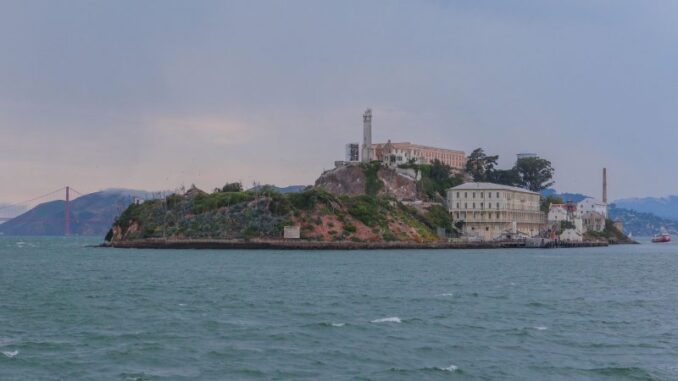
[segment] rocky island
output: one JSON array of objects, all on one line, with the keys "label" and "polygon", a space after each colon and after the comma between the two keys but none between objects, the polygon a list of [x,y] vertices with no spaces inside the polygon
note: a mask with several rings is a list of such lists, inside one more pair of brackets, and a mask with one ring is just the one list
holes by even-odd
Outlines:
[{"label": "rocky island", "polygon": [[[375,163],[341,167],[324,173],[313,186],[296,193],[282,194],[267,186],[244,192],[238,184],[229,184],[209,194],[194,187],[182,194],[173,194],[162,200],[155,200],[132,205],[122,213],[106,236],[106,244],[115,247],[234,247],[251,248],[268,247],[291,248],[348,248],[437,247],[449,243],[447,237],[455,235],[455,228],[448,212],[441,204],[430,202],[430,198],[418,191],[417,180]],[[285,227],[298,228],[298,237],[284,239]]]},{"label": "rocky island", "polygon": [[465,182],[464,173],[455,173],[447,166],[437,161],[432,164],[389,166],[377,161],[367,163],[345,163],[323,173],[313,185],[294,193],[282,193],[268,185],[245,191],[239,183],[230,183],[209,193],[194,187],[161,199],[132,204],[119,216],[106,236],[105,246],[124,248],[267,248],[292,249],[468,248],[583,246],[605,246],[611,243],[631,243],[609,223],[600,233],[591,233],[577,242],[562,242],[553,238],[555,231],[545,226],[536,242],[527,235],[508,231],[505,236],[487,240],[469,236],[468,221],[455,220],[447,205],[446,192]]}]

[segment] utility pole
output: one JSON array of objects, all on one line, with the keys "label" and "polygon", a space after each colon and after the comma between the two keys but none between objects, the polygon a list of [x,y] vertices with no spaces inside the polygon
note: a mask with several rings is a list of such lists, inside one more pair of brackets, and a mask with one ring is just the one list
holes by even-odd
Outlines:
[{"label": "utility pole", "polygon": [[66,186],[65,212],[64,227],[64,235],[66,236],[70,236],[70,187]]}]

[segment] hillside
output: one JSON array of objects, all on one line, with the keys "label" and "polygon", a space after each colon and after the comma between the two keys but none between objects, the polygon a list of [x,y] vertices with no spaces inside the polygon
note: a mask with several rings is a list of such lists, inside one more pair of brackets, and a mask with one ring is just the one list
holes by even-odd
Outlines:
[{"label": "hillside", "polygon": [[560,193],[553,189],[547,189],[543,191],[542,190],[541,195],[546,197],[549,196],[553,196],[561,198],[564,202],[571,201],[574,203],[577,203],[585,199],[591,197],[586,195],[578,193],[570,193],[566,192]]},{"label": "hillside", "polygon": [[[94,236],[105,234],[118,215],[131,203],[134,197],[143,198],[152,198],[148,192],[117,189],[113,189],[84,195],[70,202],[71,234],[76,235]],[[9,235],[64,235],[65,201],[51,201],[40,205],[0,225],[0,234]]]},{"label": "hillside", "polygon": [[387,196],[395,198],[399,200],[417,200],[417,183],[413,178],[398,173],[393,169],[383,167],[378,164],[371,164],[352,165],[337,168],[324,172],[316,181],[315,186],[323,189],[335,195],[341,195],[356,196],[369,194],[379,196]]},{"label": "hillside", "polygon": [[678,221],[678,196],[670,196],[661,198],[653,197],[623,199],[615,201],[617,207],[644,213],[649,213],[667,219]]},{"label": "hillside", "polygon": [[678,234],[678,221],[676,221],[660,217],[653,214],[618,207],[615,203],[609,206],[609,215],[611,219],[616,219],[618,218],[624,221],[624,229],[627,233],[631,233],[635,236],[651,236],[658,233],[662,227],[666,228],[671,234]]},{"label": "hillside", "polygon": [[241,240],[281,240],[284,226],[301,226],[301,240],[331,242],[381,242],[385,241],[428,242],[437,240],[435,227],[442,226],[451,228],[451,222],[445,210],[440,205],[422,213],[391,198],[362,195],[354,196],[338,196],[318,188],[296,193],[282,194],[274,191],[262,192],[217,192],[209,194],[193,188],[184,195],[173,195],[164,200],[153,200],[140,205],[131,205],[117,220],[105,240],[112,242],[157,238],[164,238],[176,240],[197,239]]}]

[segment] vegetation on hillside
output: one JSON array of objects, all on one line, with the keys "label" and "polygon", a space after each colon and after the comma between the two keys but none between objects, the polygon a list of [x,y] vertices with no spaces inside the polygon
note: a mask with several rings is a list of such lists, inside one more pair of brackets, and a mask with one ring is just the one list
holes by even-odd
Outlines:
[{"label": "vegetation on hillside", "polygon": [[423,193],[429,200],[438,200],[446,198],[447,189],[461,184],[464,182],[462,174],[454,175],[451,167],[443,163],[436,158],[431,164],[418,164],[412,163],[401,165],[400,168],[406,168],[413,169],[419,174],[421,178],[418,183],[419,192]]},{"label": "vegetation on hillside", "polygon": [[442,207],[434,208],[427,212],[422,212],[406,206],[391,198],[368,195],[338,197],[319,188],[312,188],[299,193],[281,194],[272,189],[259,188],[255,191],[242,191],[234,186],[233,191],[216,190],[209,194],[192,189],[184,195],[172,195],[163,200],[157,200],[138,205],[132,205],[122,213],[107,236],[107,240],[126,240],[150,238],[193,239],[281,239],[284,226],[296,225],[301,227],[302,239],[325,241],[329,240],[372,241],[429,241],[437,239],[435,232],[438,227],[450,228],[452,223],[446,210]]}]

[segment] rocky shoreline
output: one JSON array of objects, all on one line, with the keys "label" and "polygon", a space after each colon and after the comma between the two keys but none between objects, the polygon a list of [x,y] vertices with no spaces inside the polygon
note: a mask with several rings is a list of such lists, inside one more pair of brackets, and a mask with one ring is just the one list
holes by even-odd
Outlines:
[{"label": "rocky shoreline", "polygon": [[[226,240],[204,239],[178,240],[148,239],[141,239],[137,240],[107,242],[100,246],[105,247],[127,249],[220,249],[227,250],[231,249],[252,250],[260,249],[269,250],[409,250],[432,249],[488,249],[511,248],[527,248],[525,241],[468,242],[443,242],[445,241],[419,243],[415,242],[365,242],[341,241],[328,242],[322,241],[247,240]],[[605,242],[585,242],[581,243],[561,243],[558,247],[605,247],[609,244]]]}]

